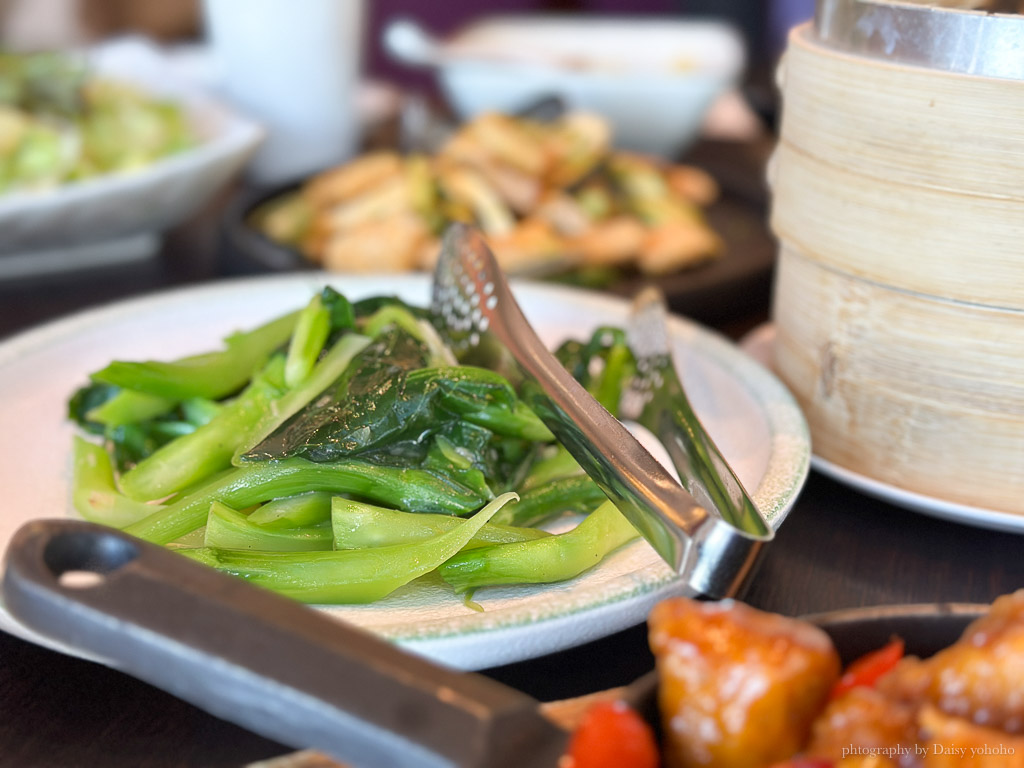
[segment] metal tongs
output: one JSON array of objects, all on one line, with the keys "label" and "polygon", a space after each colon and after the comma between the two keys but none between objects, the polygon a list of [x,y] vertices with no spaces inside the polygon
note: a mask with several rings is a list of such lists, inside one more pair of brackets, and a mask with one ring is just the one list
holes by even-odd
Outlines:
[{"label": "metal tongs", "polygon": [[638,372],[623,404],[624,416],[649,429],[664,446],[687,491],[705,507],[715,510],[728,522],[752,535],[772,538],[773,530],[767,523],[722,454],[704,428],[695,413],[680,379],[672,354],[668,325],[668,313],[663,294],[654,287],[642,290],[634,300],[627,328],[628,343],[637,361]]},{"label": "metal tongs", "polygon": [[647,403],[638,416],[664,444],[686,487],[681,486],[641,443],[579,384],[551,354],[527,321],[480,232],[456,223],[446,231],[434,277],[432,307],[444,320],[446,340],[459,354],[484,343],[500,345],[514,361],[526,382],[523,398],[639,532],[696,593],[714,598],[731,596],[751,568],[761,545],[774,535],[714,445],[693,414],[671,362],[666,333],[658,324],[657,303],[638,314],[630,340],[643,350],[639,360],[645,372],[637,391]]}]

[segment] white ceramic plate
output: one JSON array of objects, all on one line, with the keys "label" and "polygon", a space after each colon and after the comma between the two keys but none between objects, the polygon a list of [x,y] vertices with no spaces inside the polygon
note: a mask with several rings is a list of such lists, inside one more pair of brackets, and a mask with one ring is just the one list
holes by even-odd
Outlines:
[{"label": "white ceramic plate", "polygon": [[[837,465],[812,453],[811,466],[822,473],[863,493],[906,509],[949,521],[987,529],[1016,533],[1024,533],[1024,516],[984,508],[965,505],[906,490],[874,479]],[[740,346],[745,352],[768,368],[772,368],[772,350],[775,338],[775,328],[773,324],[767,323],[753,330],[741,340]]]},{"label": "white ceramic plate", "polygon": [[95,244],[145,235],[153,236],[184,220],[214,195],[242,167],[263,138],[262,128],[229,110],[186,79],[179,77],[168,61],[154,46],[132,38],[110,43],[90,51],[89,59],[96,74],[132,83],[144,91],[181,104],[198,139],[196,146],[131,173],[109,174],[47,190],[0,195],[0,277],[42,271],[91,266],[94,259],[102,261],[103,249],[95,249]]},{"label": "white ceramic plate", "polygon": [[[381,294],[396,295],[422,306],[429,302],[429,282],[425,276],[354,277],[304,273],[298,275],[236,280],[113,304],[51,323],[0,344],[0,484],[5,496],[0,522],[0,548],[5,547],[18,527],[33,519],[74,514],[69,505],[70,446],[74,427],[65,419],[65,400],[90,374],[114,359],[168,359],[216,348],[225,335],[305,304],[326,282],[353,298]],[[655,602],[684,588],[645,542],[637,540],[576,580],[547,586],[481,589],[474,595],[484,612],[472,611],[444,585],[424,578],[374,605],[324,608],[330,612],[444,664],[467,669],[480,669],[518,661],[577,645],[641,623]],[[780,525],[802,487],[809,468],[809,441],[806,424],[792,397],[776,378],[727,340],[682,319],[672,319],[671,332],[684,381],[702,421],[773,526]],[[520,283],[514,288],[525,312],[546,342],[553,345],[568,337],[585,337],[594,326],[624,322],[629,306],[619,299],[552,286]],[[53,645],[18,624],[0,607],[0,628],[42,644]]]}]

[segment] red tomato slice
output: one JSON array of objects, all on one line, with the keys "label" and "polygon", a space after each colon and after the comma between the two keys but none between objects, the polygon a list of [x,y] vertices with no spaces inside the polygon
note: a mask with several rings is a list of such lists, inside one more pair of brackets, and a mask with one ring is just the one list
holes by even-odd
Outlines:
[{"label": "red tomato slice", "polygon": [[905,651],[905,645],[903,639],[895,638],[884,646],[857,659],[850,664],[841,678],[837,681],[830,694],[830,698],[835,699],[855,687],[862,686],[873,686],[882,675],[891,670],[904,655]]},{"label": "red tomato slice", "polygon": [[598,703],[590,708],[570,739],[566,768],[659,768],[658,748],[652,729],[632,708],[620,701]]}]

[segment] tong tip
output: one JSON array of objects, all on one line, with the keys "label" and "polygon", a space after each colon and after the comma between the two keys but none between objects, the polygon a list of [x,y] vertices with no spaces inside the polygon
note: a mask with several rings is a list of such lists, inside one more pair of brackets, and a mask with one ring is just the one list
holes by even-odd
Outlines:
[{"label": "tong tip", "polygon": [[645,358],[670,355],[671,347],[667,327],[668,310],[664,294],[657,287],[649,286],[638,293],[634,299],[627,326],[627,337],[630,348],[638,358]]}]

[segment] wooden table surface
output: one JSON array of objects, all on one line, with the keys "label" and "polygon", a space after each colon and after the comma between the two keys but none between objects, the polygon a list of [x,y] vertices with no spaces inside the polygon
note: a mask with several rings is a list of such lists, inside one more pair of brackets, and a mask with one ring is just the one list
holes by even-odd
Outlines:
[{"label": "wooden table surface", "polygon": [[[1024,585],[1024,562],[1015,553],[1020,537],[946,522],[892,506],[812,472],[804,490],[741,597],[756,607],[792,615],[851,607],[912,602],[986,602]],[[0,765],[22,768],[238,766],[282,753],[288,749],[228,724],[147,685],[106,667],[51,652],[0,632]],[[0,283],[0,338],[81,308],[157,290],[219,279],[228,272],[220,246],[219,204],[168,236],[158,257],[124,267]],[[545,700],[572,696],[628,682],[652,667],[642,625],[575,650],[486,672]],[[755,285],[730,317],[717,317],[716,326],[735,337],[767,316],[767,293]]]}]

